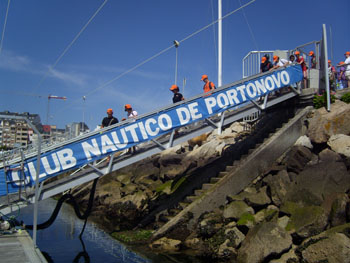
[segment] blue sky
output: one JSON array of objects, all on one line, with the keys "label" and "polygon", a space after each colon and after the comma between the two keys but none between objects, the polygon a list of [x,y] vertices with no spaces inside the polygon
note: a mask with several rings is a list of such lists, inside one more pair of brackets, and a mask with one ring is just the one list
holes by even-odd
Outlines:
[{"label": "blue sky", "polygon": [[[3,36],[2,49],[0,55],[0,111],[27,112],[40,114],[43,124],[46,120],[48,95],[67,96],[67,101],[50,100],[50,123],[62,128],[68,123],[82,121],[85,114],[85,122],[93,129],[106,115],[106,108],[113,108],[115,116],[120,119],[125,116],[123,105],[128,103],[141,114],[146,113],[171,103],[172,93],[168,90],[175,80],[175,48],[170,49],[134,70],[124,75],[128,71],[137,65],[172,45],[173,40],[181,40],[217,19],[217,0],[131,0],[123,1],[109,0],[98,13],[56,65],[52,67],[59,57],[105,0],[11,0],[10,4],[5,32],[3,30],[8,0],[0,0],[0,29]],[[257,0],[243,10],[254,35],[250,32],[242,10],[223,20],[223,85],[240,79],[242,75],[242,59],[250,50],[292,49],[299,45],[312,41],[321,39],[322,27],[324,23],[331,29],[332,35],[328,35],[329,45],[329,55],[333,54],[333,61],[338,62],[344,60],[344,52],[350,50],[350,38],[348,33],[350,22],[350,0],[292,0]],[[181,43],[178,49],[178,84],[182,90],[183,78],[187,78],[184,97],[189,98],[201,92],[203,84],[200,80],[202,74],[208,74],[210,79],[217,84],[217,26],[215,25]],[[249,2],[248,0],[222,0],[222,14],[226,14]],[[85,104],[82,97],[86,96]]]}]

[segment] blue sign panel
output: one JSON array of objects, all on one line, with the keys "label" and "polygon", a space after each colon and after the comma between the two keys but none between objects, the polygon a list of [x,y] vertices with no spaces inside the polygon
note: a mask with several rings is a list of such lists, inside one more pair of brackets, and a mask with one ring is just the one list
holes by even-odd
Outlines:
[{"label": "blue sign panel", "polygon": [[[212,94],[205,93],[203,96],[165,110],[156,114],[147,116],[103,132],[54,150],[42,154],[39,178],[40,182],[49,178],[91,162],[102,158],[110,154],[153,139],[172,130],[209,117],[257,98],[285,86],[301,81],[303,76],[300,65],[295,65],[277,71],[273,71],[269,74],[245,82],[235,86],[225,88],[218,90]],[[26,185],[30,186],[34,185],[36,177],[36,157],[26,160],[24,167],[24,172],[26,180]],[[6,185],[4,168],[0,172],[0,195],[6,195]],[[18,180],[21,171],[10,170],[5,173],[9,181],[13,181]],[[9,192],[16,192],[19,187],[19,183],[11,183],[9,186]],[[16,168],[15,164],[10,168]]]}]

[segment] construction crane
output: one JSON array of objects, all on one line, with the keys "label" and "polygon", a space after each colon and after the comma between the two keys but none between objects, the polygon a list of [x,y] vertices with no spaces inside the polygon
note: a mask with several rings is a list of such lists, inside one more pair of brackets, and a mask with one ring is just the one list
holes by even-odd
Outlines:
[{"label": "construction crane", "polygon": [[49,95],[48,98],[47,114],[46,120],[46,124],[49,125],[49,118],[50,104],[50,100],[53,99],[57,99],[64,100],[68,99],[64,96],[62,97],[53,95]]}]

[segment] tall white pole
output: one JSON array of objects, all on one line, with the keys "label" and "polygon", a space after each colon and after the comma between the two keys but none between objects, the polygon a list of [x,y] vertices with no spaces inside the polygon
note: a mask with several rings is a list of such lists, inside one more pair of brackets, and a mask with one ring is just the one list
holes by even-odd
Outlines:
[{"label": "tall white pole", "polygon": [[86,96],[81,97],[83,98],[83,122],[82,127],[83,125],[82,129],[83,133],[85,132],[85,104]]},{"label": "tall white pole", "polygon": [[222,0],[218,0],[218,87],[221,87],[222,85]]}]

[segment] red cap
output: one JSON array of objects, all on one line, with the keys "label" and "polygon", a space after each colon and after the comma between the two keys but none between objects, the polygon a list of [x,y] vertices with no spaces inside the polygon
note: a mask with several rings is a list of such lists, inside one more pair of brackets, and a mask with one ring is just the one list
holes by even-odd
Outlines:
[{"label": "red cap", "polygon": [[126,104],[125,107],[125,111],[129,109],[133,109],[132,108],[130,104]]},{"label": "red cap", "polygon": [[172,91],[177,89],[178,91],[179,89],[179,87],[178,86],[174,84],[174,85],[171,86],[170,90]]},{"label": "red cap", "polygon": [[350,57],[350,52],[348,51],[344,53],[346,54],[344,55],[349,55]]},{"label": "red cap", "polygon": [[108,109],[107,110],[107,114],[113,114],[113,110],[110,108]]},{"label": "red cap", "polygon": [[202,75],[201,80],[202,81],[206,79],[208,79],[208,75]]},{"label": "red cap", "polygon": [[279,58],[279,57],[275,55],[274,57],[273,55],[273,61],[277,61]]},{"label": "red cap", "polygon": [[266,57],[262,57],[261,60],[262,64],[263,63],[267,60]]},{"label": "red cap", "polygon": [[309,56],[313,56],[314,54],[313,50],[312,52],[311,50],[309,53]]},{"label": "red cap", "polygon": [[296,55],[300,55],[300,52],[299,51],[295,51],[294,55],[295,54]]}]

